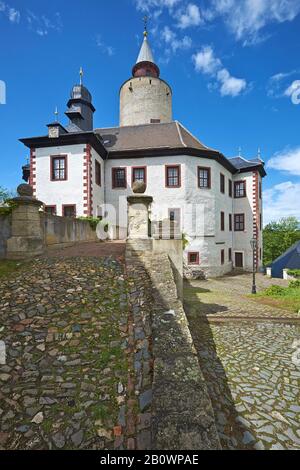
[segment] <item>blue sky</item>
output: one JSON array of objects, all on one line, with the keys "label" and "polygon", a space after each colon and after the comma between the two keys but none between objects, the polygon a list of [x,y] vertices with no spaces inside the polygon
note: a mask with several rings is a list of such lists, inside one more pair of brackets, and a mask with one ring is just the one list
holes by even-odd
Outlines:
[{"label": "blue sky", "polygon": [[21,167],[29,153],[17,138],[46,134],[46,125],[53,120],[54,108],[58,106],[61,122],[67,122],[64,113],[71,88],[78,80],[78,70],[81,65],[85,71],[84,82],[92,93],[96,110],[95,127],[118,125],[118,94],[120,85],[129,77],[141,43],[143,27],[142,18],[146,12],[150,16],[149,39],[163,78],[172,85],[174,96],[174,118],[180,121],[207,145],[220,150],[228,157],[236,156],[240,147],[245,158],[254,158],[260,146],[262,158],[266,161],[268,175],[264,184],[265,208],[265,222],[288,215],[300,216],[300,151],[299,131],[300,105],[300,40],[300,0],[103,0],[69,1],[17,0],[0,0],[0,101],[4,102],[3,81],[6,86],[6,104],[0,104],[0,130],[2,170],[0,176],[0,185],[14,189],[21,181]]}]

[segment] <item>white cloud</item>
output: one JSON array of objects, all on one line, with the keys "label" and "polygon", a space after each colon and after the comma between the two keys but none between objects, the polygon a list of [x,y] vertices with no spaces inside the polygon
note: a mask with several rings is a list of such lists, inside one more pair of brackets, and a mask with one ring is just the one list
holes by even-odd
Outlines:
[{"label": "white cloud", "polygon": [[166,25],[162,32],[162,38],[165,42],[171,49],[173,53],[175,53],[179,50],[185,50],[189,49],[192,45],[192,41],[190,37],[186,36],[185,35],[182,39],[178,39],[178,35],[167,26]]},{"label": "white cloud", "polygon": [[10,22],[15,23],[19,23],[20,21],[21,16],[19,11],[13,8],[9,8],[8,13],[8,15]]},{"label": "white cloud", "polygon": [[300,176],[300,146],[292,149],[286,149],[280,152],[278,152],[269,160],[267,164],[267,168],[273,169],[289,173],[292,175]]},{"label": "white cloud", "polygon": [[300,86],[300,80],[294,80],[291,85],[285,90],[284,95],[288,97],[291,97],[295,92],[299,90]]},{"label": "white cloud", "polygon": [[105,54],[110,55],[108,56],[113,56],[115,53],[115,49],[111,46],[105,44],[102,40],[101,35],[97,35],[96,40],[96,44],[99,49]]},{"label": "white cloud", "polygon": [[214,49],[210,46],[204,46],[201,51],[194,55],[192,57],[196,71],[206,74],[216,79],[217,82],[209,85],[209,89],[217,88],[219,89],[221,96],[227,96],[236,97],[246,90],[247,86],[247,80],[233,77],[227,69],[223,67],[221,60],[215,56]]},{"label": "white cloud", "polygon": [[182,1],[183,0],[134,0],[137,8],[140,11],[149,12],[151,9],[156,8],[162,8],[167,7],[165,8],[171,9],[176,5]]},{"label": "white cloud", "polygon": [[203,13],[208,22],[219,16],[222,17],[230,32],[233,33],[237,40],[243,41],[244,45],[250,45],[255,44],[263,40],[268,36],[262,35],[261,31],[268,25],[272,23],[282,23],[288,21],[293,21],[300,12],[300,0],[211,0],[211,6]]},{"label": "white cloud", "polygon": [[296,202],[300,200],[300,183],[292,183],[291,181],[287,181],[276,185],[269,189],[265,190],[263,194],[264,204],[264,226],[272,221],[276,221],[284,217],[292,216],[297,217],[300,221],[300,205]]},{"label": "white cloud", "polygon": [[227,69],[222,69],[218,74],[217,78],[221,83],[221,85],[220,92],[222,96],[230,96],[235,97],[239,95],[246,89],[247,85],[247,83],[245,79],[241,79],[231,76]]},{"label": "white cloud", "polygon": [[186,10],[183,12],[179,13],[178,18],[178,27],[182,29],[185,29],[192,26],[197,26],[201,24],[202,20],[199,7],[197,5],[193,4],[189,3],[191,4],[188,4]]},{"label": "white cloud", "polygon": [[56,12],[52,19],[49,18],[45,15],[39,16],[32,12],[33,11],[28,10],[27,13],[26,18],[29,29],[34,32],[40,36],[47,36],[51,30],[59,32],[62,30],[62,22],[61,17],[59,12]]},{"label": "white cloud", "polygon": [[19,23],[21,18],[21,14],[20,11],[19,11],[2,1],[0,1],[0,13],[3,13],[8,19],[11,23]]},{"label": "white cloud", "polygon": [[222,66],[221,61],[217,58],[216,58],[213,50],[211,46],[204,46],[201,51],[194,55],[193,59],[196,71],[211,75],[215,74]]},{"label": "white cloud", "polygon": [[296,74],[300,75],[300,69],[296,69],[289,72],[280,72],[274,75],[269,79],[267,88],[267,92],[268,96],[274,98],[291,97],[295,91],[299,90],[299,80],[294,81],[291,83],[288,79]]}]

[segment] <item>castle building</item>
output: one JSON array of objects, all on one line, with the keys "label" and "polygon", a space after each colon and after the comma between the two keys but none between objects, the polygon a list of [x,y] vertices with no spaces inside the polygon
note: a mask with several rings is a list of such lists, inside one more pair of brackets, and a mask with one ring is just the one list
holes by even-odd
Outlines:
[{"label": "castle building", "polygon": [[71,217],[104,217],[109,221],[109,237],[123,239],[127,238],[127,196],[132,195],[132,184],[136,181],[144,181],[147,186],[146,194],[154,198],[149,219],[153,222],[165,219],[176,220],[180,225],[186,241],[184,255],[186,270],[194,274],[201,271],[210,276],[218,276],[237,268],[252,270],[253,262],[253,252],[250,242],[253,238],[257,240],[255,260],[258,269],[262,264],[262,181],[265,174],[264,164],[259,157],[248,160],[241,156],[229,159],[220,152],[206,146],[186,129],[180,122],[172,119],[172,91],[168,83],[160,78],[160,70],[154,60],[148,39],[148,35],[145,30],[143,43],[131,76],[120,88],[120,126],[111,128],[94,128],[93,118],[95,110],[90,92],[81,82],[73,87],[66,114],[70,122],[65,126],[56,121],[48,124],[48,135],[21,139],[24,145],[30,149],[30,166],[24,168],[24,176],[32,186],[36,197],[45,203],[45,211],[55,215]]}]

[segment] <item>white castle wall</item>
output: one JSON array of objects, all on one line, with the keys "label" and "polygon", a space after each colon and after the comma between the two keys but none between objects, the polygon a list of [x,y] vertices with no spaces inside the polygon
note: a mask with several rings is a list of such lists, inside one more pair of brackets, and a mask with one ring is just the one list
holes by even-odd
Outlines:
[{"label": "white castle wall", "polygon": [[[83,166],[84,144],[78,144],[76,145],[36,149],[36,197],[47,205],[57,205],[57,215],[62,216],[62,205],[71,205],[76,204],[76,211],[77,215],[83,215]],[[68,177],[67,181],[51,181],[50,158],[51,155],[56,156],[63,155],[67,155],[67,165]]]}]

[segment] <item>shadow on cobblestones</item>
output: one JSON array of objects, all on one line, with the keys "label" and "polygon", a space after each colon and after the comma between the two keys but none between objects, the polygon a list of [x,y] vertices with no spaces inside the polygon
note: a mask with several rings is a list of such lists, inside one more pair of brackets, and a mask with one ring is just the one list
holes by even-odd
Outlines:
[{"label": "shadow on cobblestones", "polygon": [[248,440],[249,429],[237,420],[239,415],[235,407],[235,403],[229,386],[227,376],[222,363],[218,355],[216,346],[211,328],[206,315],[229,311],[226,306],[215,304],[202,304],[197,294],[210,291],[206,289],[193,288],[190,283],[186,281],[184,287],[186,292],[184,305],[195,347],[197,351],[199,363],[205,379],[215,415],[217,429],[222,448],[226,450],[247,449],[255,449]]}]

